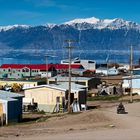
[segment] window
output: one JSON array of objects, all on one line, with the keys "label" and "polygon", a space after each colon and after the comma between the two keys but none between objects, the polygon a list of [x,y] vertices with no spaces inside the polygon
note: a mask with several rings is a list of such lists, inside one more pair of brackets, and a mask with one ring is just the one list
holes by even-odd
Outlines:
[{"label": "window", "polygon": [[29,69],[26,68],[26,72],[29,72]]},{"label": "window", "polygon": [[80,61],[76,61],[73,63],[80,63]]},{"label": "window", "polygon": [[22,72],[29,72],[29,69],[28,68],[24,68],[23,70],[22,68]]},{"label": "window", "polygon": [[88,63],[96,63],[93,61],[88,61]]},{"label": "window", "polygon": [[69,63],[69,61],[62,61],[62,63]]}]

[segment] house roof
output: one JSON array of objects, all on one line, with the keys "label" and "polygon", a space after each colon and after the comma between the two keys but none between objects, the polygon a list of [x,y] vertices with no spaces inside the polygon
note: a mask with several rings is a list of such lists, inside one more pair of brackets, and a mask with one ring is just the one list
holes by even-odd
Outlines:
[{"label": "house roof", "polygon": [[[2,64],[0,67],[1,68],[5,69],[9,68],[16,69],[21,69],[26,67],[30,69],[37,69],[44,70],[49,69],[53,67],[56,69],[68,69],[69,67],[69,65],[65,64],[46,64],[48,65],[44,64]],[[71,65],[71,68],[76,69],[82,68],[81,67],[81,65]]]},{"label": "house roof", "polygon": [[6,102],[5,101],[7,102],[12,101],[17,101],[17,99],[6,97],[0,97],[0,101],[2,102]]},{"label": "house roof", "polygon": [[14,98],[20,97],[24,97],[24,95],[19,94],[7,91],[0,90],[0,99],[8,101],[12,101],[17,100]]},{"label": "house roof", "polygon": [[[69,84],[67,83],[61,83],[57,84],[53,84],[47,85],[43,85],[32,87],[26,88],[23,90],[28,90],[32,89],[45,87],[54,89],[64,91],[68,90],[69,86]],[[88,87],[86,87],[86,86],[73,83],[71,83],[71,90],[74,92],[83,90]]]},{"label": "house roof", "polygon": [[[68,69],[69,67],[69,65],[67,64],[51,64],[57,69]],[[73,64],[71,66],[72,69],[78,69],[83,68],[82,65],[76,64],[77,65]]]},{"label": "house roof", "polygon": [[20,69],[27,67],[27,68],[32,69],[38,69],[43,70],[47,68],[49,69],[51,65],[41,64],[3,64],[3,66],[2,64],[0,68],[5,68],[6,69],[7,68]]},{"label": "house roof", "polygon": [[41,85],[32,87],[23,88],[23,90],[27,90],[39,88],[47,87],[53,89],[64,91],[66,90],[64,89],[63,89],[49,85]]},{"label": "house roof", "polygon": [[[72,92],[80,91],[85,89],[86,88],[88,87],[86,86],[74,83],[71,83],[71,88]],[[52,84],[52,86],[56,87],[67,90],[69,89],[69,83],[67,82],[63,83]]]},{"label": "house roof", "polygon": [[[132,75],[132,79],[140,79],[140,75]],[[125,80],[126,78],[126,80],[130,80],[131,78],[131,76],[126,76],[121,78]]]},{"label": "house roof", "polygon": [[[63,76],[65,77],[61,76],[60,76],[56,75],[58,76],[52,77],[48,80],[52,80],[63,81],[68,81],[69,79],[69,77]],[[71,81],[84,81],[82,80],[86,81],[84,80],[89,80],[93,78],[85,77],[71,77]]]}]

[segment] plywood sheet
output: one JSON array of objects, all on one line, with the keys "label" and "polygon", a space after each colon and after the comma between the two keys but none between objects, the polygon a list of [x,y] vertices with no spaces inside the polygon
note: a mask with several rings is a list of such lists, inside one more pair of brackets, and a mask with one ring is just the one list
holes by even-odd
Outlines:
[{"label": "plywood sheet", "polygon": [[3,105],[4,104],[0,103],[0,115],[3,114]]}]

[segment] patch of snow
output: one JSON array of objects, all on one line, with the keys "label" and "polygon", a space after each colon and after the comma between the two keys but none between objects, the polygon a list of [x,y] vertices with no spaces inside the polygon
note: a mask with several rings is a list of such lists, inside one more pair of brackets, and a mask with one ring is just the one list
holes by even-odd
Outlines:
[{"label": "patch of snow", "polygon": [[30,27],[29,25],[21,25],[15,24],[15,25],[1,26],[0,27],[0,31],[3,31],[1,30],[5,31],[16,28],[25,28],[26,29]]},{"label": "patch of snow", "polygon": [[43,26],[45,26],[49,28],[52,28],[57,25],[52,23],[48,23]]},{"label": "patch of snow", "polygon": [[63,24],[68,24],[69,25],[77,23],[85,23],[83,22],[91,24],[97,24],[100,20],[100,19],[93,17],[91,18],[79,19],[75,19],[71,21],[66,22]]},{"label": "patch of snow", "polygon": [[73,20],[68,22],[65,22],[64,25],[70,25],[78,29],[78,30],[93,29],[102,29],[106,28],[113,29],[128,28],[133,28],[140,29],[140,25],[137,24],[137,23],[129,21],[126,21],[120,18],[110,19],[100,19],[93,17],[92,18],[78,19]]}]

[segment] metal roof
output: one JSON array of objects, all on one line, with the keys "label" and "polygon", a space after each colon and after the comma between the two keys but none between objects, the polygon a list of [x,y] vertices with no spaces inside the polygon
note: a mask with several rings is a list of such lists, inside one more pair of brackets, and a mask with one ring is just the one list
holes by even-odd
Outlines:
[{"label": "metal roof", "polygon": [[[73,83],[71,83],[71,90],[74,91],[80,91],[85,89],[86,88],[88,87],[86,86]],[[67,90],[69,89],[69,83],[67,82],[64,83],[52,84],[52,86],[56,87]]]},{"label": "metal roof", "polygon": [[[45,87],[54,89],[64,91],[68,90],[69,86],[69,84],[67,83],[59,83],[57,84],[43,85],[32,87],[26,88],[23,90],[27,90],[32,89]],[[80,91],[85,89],[86,88],[88,87],[86,86],[73,83],[71,83],[71,90],[74,91]]]},{"label": "metal roof", "polygon": [[[69,77],[64,77],[66,76],[62,77],[64,76],[54,76],[56,77],[49,78],[49,80],[53,80],[64,81],[68,81],[69,79]],[[93,78],[85,77],[71,77],[71,81],[76,81],[89,80]]]},{"label": "metal roof", "polygon": [[[132,75],[132,79],[140,79],[140,75]],[[122,79],[131,79],[131,76],[124,76],[126,77],[122,77]]]},{"label": "metal roof", "polygon": [[20,94],[19,94],[7,91],[0,90],[0,99],[9,101],[13,101],[17,99],[14,98],[23,97],[25,96]]},{"label": "metal roof", "polygon": [[9,101],[17,101],[17,99],[9,98],[4,97],[6,98],[3,97],[2,99],[0,96],[0,101],[3,101],[1,102],[6,101],[6,102]]},{"label": "metal roof", "polygon": [[[2,64],[0,67],[1,68],[5,69],[9,68],[14,69],[20,69],[24,68],[35,69],[45,70],[48,69],[48,70],[53,67],[56,69],[68,69],[69,67],[69,65],[67,64]],[[73,64],[75,65],[71,65],[71,68],[77,69],[81,68],[81,65],[77,64]]]}]

